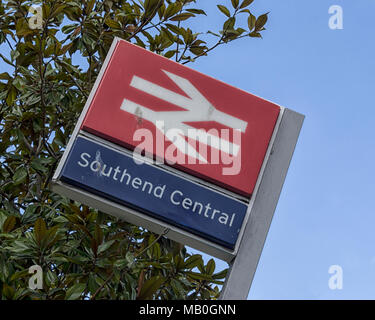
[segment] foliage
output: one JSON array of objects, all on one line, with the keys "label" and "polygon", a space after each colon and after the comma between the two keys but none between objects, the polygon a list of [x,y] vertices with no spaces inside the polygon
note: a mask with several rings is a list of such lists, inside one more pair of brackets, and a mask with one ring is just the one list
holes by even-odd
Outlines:
[{"label": "foliage", "polygon": [[[29,25],[31,15],[28,11],[31,5],[38,5],[38,1],[12,0],[0,3],[0,44],[7,47],[0,56],[2,63],[0,78],[0,292],[2,299],[214,299],[220,293],[217,284],[222,284],[226,271],[215,273],[214,259],[204,264],[201,255],[190,255],[183,246],[143,229],[118,220],[106,214],[55,194],[48,188],[51,178],[108,50],[114,35],[184,64],[206,55],[218,46],[243,37],[260,37],[267,19],[267,14],[255,17],[248,8],[254,0],[231,0],[231,9],[221,5],[216,5],[224,19],[222,31],[195,32],[187,26],[190,20],[206,14],[203,10],[194,7],[195,0],[147,0],[143,1],[107,0],[98,1],[92,0],[46,0],[41,2],[43,17],[40,29]],[[32,291],[28,286],[29,277],[28,268],[36,263],[43,268],[43,289]],[[245,29],[237,26],[238,15],[245,15],[248,23]],[[75,58],[85,61],[78,66],[73,63]]]}]

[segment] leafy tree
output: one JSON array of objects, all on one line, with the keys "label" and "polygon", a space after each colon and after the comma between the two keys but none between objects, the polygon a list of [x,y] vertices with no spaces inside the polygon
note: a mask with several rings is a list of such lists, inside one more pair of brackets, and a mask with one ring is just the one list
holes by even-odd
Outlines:
[{"label": "leafy tree", "polygon": [[[189,20],[207,15],[202,9],[196,8],[194,0],[147,0],[143,1],[107,0],[48,0],[42,1],[13,0],[0,3],[0,36],[2,69],[0,76],[0,294],[3,299],[210,299],[218,297],[219,291],[217,284],[222,284],[226,270],[215,274],[215,263],[213,258],[205,265],[201,256],[189,254],[183,246],[146,230],[116,219],[104,213],[53,193],[49,187],[51,178],[114,37],[119,37],[181,63],[186,64],[206,55],[217,47],[243,37],[260,37],[267,19],[267,13],[255,18],[249,8],[253,0],[231,0],[230,6],[216,5],[223,17],[223,27],[220,31],[195,32],[188,27]],[[29,290],[29,266],[39,264],[43,271],[43,289]],[[247,19],[247,25],[243,28],[236,26],[239,15]],[[76,58],[86,63],[73,65]],[[43,10],[29,9],[33,4]]]}]

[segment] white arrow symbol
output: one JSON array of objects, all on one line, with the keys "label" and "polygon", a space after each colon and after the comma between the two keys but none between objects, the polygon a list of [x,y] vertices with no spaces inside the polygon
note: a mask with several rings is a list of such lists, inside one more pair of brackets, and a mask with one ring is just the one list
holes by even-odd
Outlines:
[{"label": "white arrow symbol", "polygon": [[128,112],[152,122],[156,125],[157,121],[164,121],[164,128],[167,137],[181,152],[206,163],[206,160],[182,137],[176,139],[176,135],[172,134],[170,129],[181,129],[185,136],[195,139],[200,138],[210,146],[236,156],[238,153],[240,146],[219,138],[218,136],[210,134],[203,130],[198,130],[192,135],[191,127],[183,122],[215,121],[233,129],[236,129],[245,132],[247,126],[247,122],[215,109],[213,105],[186,79],[169,72],[162,70],[165,74],[185,92],[188,97],[183,96],[139,77],[134,75],[129,85],[146,93],[185,109],[184,111],[166,111],[156,112],[148,108],[126,99],[122,102],[121,109]]}]

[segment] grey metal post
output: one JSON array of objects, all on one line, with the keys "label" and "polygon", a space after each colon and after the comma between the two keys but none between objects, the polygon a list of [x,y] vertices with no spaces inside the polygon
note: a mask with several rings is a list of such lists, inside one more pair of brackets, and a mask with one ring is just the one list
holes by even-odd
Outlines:
[{"label": "grey metal post", "polygon": [[220,299],[225,300],[244,300],[247,298],[271,222],[293,153],[296,145],[300,130],[303,124],[304,116],[298,113],[285,108],[278,129],[275,135],[274,141],[262,174],[258,183],[258,187],[249,206],[250,214],[241,239],[236,256],[232,262],[224,285],[221,294]]}]

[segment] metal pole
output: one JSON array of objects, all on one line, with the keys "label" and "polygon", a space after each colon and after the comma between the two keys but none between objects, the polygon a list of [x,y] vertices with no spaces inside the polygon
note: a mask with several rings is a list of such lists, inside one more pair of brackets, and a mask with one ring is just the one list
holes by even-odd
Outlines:
[{"label": "metal pole", "polygon": [[303,122],[304,116],[298,113],[288,109],[284,110],[273,144],[257,189],[250,204],[250,213],[236,256],[232,262],[224,285],[221,294],[220,299],[225,300],[243,300],[247,299],[250,288],[260,257],[271,222],[279,197]]}]

